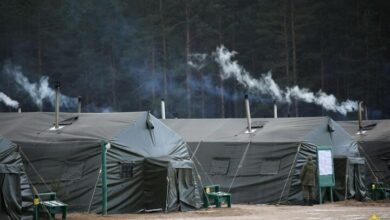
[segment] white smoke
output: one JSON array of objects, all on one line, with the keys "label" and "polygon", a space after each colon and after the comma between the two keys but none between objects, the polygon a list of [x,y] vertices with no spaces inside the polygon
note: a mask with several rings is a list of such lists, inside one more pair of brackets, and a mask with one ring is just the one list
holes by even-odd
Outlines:
[{"label": "white smoke", "polygon": [[203,53],[194,53],[189,55],[189,60],[187,64],[192,67],[198,70],[202,69],[207,64],[206,62],[208,55]]},{"label": "white smoke", "polygon": [[6,105],[14,108],[18,108],[19,104],[17,101],[13,100],[8,96],[2,92],[0,90],[0,101],[4,103]]},{"label": "white smoke", "polygon": [[[18,86],[28,93],[31,98],[36,105],[41,108],[44,100],[49,100],[54,107],[55,101],[55,91],[49,87],[49,77],[45,76],[41,77],[38,82],[31,82],[22,72],[20,66],[14,66],[10,64],[4,65],[4,72],[9,75],[13,77]],[[70,108],[75,107],[77,103],[77,98],[72,98],[61,94],[61,106],[66,108]]]},{"label": "white smoke", "polygon": [[321,90],[315,93],[306,88],[301,88],[298,86],[288,87],[282,90],[275,81],[274,81],[270,72],[266,74],[262,74],[260,78],[253,78],[237,61],[233,59],[237,52],[228,50],[222,45],[213,53],[214,59],[219,65],[221,69],[221,77],[224,79],[233,78],[235,79],[246,88],[254,92],[259,92],[270,96],[279,102],[284,102],[291,103],[292,99],[316,104],[321,106],[325,109],[340,113],[344,115],[357,109],[357,102],[355,101],[347,100],[339,103],[334,95],[329,95],[322,91]]}]

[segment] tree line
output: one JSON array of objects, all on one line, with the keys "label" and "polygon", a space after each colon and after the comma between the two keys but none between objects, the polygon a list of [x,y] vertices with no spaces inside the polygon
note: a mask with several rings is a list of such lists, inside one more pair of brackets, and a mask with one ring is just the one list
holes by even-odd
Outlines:
[{"label": "tree line", "polygon": [[[62,92],[68,96],[83,96],[83,111],[133,111],[150,110],[159,117],[160,98],[164,98],[167,104],[167,116],[172,117],[244,117],[243,96],[248,91],[233,80],[221,80],[218,66],[211,63],[200,69],[193,68],[188,63],[194,53],[210,53],[221,45],[238,52],[236,57],[239,63],[255,77],[271,70],[275,80],[282,86],[300,85],[315,91],[321,90],[334,95],[341,101],[345,99],[362,100],[368,108],[368,118],[388,118],[390,114],[389,90],[390,78],[389,50],[390,42],[390,2],[377,0],[337,0],[326,1],[304,0],[235,0],[231,1],[215,0],[144,0],[134,1],[116,0],[108,1],[104,0],[66,1],[5,0],[0,2],[0,62],[20,66],[24,74],[33,82],[37,82],[41,76],[49,76],[51,86],[58,80],[62,82]],[[50,111],[54,108],[48,104],[41,109],[34,105],[22,89],[16,86],[12,76],[2,73],[0,79],[0,90],[20,102],[24,111]],[[310,116],[329,115],[339,119],[356,118],[355,113],[344,116],[325,111],[316,105],[295,102],[290,105],[280,104],[279,116]],[[258,97],[252,94],[252,111],[255,117],[272,117],[272,100],[266,97]],[[13,111],[10,107],[0,104],[0,111]]]}]

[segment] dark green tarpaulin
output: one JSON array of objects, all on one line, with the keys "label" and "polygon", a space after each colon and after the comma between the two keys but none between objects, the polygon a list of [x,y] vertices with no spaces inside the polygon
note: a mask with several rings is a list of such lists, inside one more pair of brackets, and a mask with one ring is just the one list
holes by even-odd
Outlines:
[{"label": "dark green tarpaulin", "polygon": [[28,196],[31,192],[26,176],[23,169],[23,164],[21,156],[18,151],[17,145],[4,138],[0,136],[0,219],[20,219],[25,216],[22,216],[22,210],[26,209],[30,205]]},{"label": "dark green tarpaulin", "polygon": [[[168,119],[163,121],[166,125],[181,135],[190,145],[203,185],[220,184],[223,190],[233,193],[233,203],[272,203],[281,201],[294,202],[302,200],[302,193],[299,173],[308,155],[315,157],[316,146],[331,146],[335,157],[347,160],[351,158],[360,158],[356,141],[341,127],[328,117],[314,117],[312,118],[256,118],[252,119],[252,128],[257,130],[250,134],[246,133],[247,127],[247,119]],[[354,166],[345,164],[342,169],[347,170],[347,166],[352,170],[335,181],[340,187],[335,190],[336,200],[342,200],[346,198],[357,198],[356,190],[366,196],[366,188],[358,184],[353,184],[353,188],[349,187],[356,179],[359,183],[363,180],[354,177]],[[346,177],[349,185],[345,187]]]},{"label": "dark green tarpaulin", "polygon": [[367,164],[366,168],[367,176],[366,184],[368,185],[375,181],[375,176],[380,181],[390,184],[390,120],[364,120],[362,123],[362,132],[359,132],[359,123],[356,121],[342,121],[338,122],[344,129],[348,131],[353,138],[359,143],[361,153],[367,158]]},{"label": "dark green tarpaulin", "polygon": [[[108,211],[108,213],[128,213],[151,209],[162,210],[186,210],[200,207],[200,199],[199,188],[196,184],[193,166],[187,149],[187,145],[182,138],[154,117],[145,112],[136,112],[132,113],[83,113],[79,114],[61,113],[60,118],[62,128],[58,130],[53,130],[54,113],[6,113],[0,114],[0,133],[20,146],[29,161],[25,165],[30,179],[39,192],[54,191],[58,193],[59,199],[68,204],[71,211],[84,211],[101,212],[102,194],[101,175],[99,174],[101,167],[101,142],[110,143],[111,147],[107,152]],[[187,169],[183,174],[181,169]],[[186,183],[190,178],[191,184]]]}]

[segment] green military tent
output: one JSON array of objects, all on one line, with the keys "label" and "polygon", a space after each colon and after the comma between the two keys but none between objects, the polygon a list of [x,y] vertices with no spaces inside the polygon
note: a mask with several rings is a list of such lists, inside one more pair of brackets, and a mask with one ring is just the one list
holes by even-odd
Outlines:
[{"label": "green military tent", "polygon": [[366,184],[369,185],[373,181],[375,181],[375,176],[379,181],[383,181],[389,184],[390,182],[390,120],[367,120],[362,122],[361,132],[359,128],[359,123],[356,121],[343,121],[337,122],[344,128],[353,136],[355,140],[359,142],[360,148],[361,153],[366,156],[367,160],[367,179]]},{"label": "green military tent", "polygon": [[30,187],[28,183],[27,177],[24,172],[23,163],[22,158],[18,150],[18,146],[5,138],[0,136],[0,219],[20,219],[25,216],[22,215],[23,210],[26,210],[31,203],[27,202],[31,200],[31,194]]},{"label": "green military tent", "polygon": [[205,185],[214,184],[220,184],[223,190],[231,192],[235,203],[259,203],[296,202],[302,200],[302,195],[299,174],[307,155],[315,156],[316,146],[331,146],[333,151],[335,168],[336,184],[334,190],[337,200],[352,198],[362,199],[366,197],[366,190],[363,183],[362,169],[365,160],[360,156],[357,143],[344,129],[331,119],[326,117],[313,117],[309,118],[258,118],[252,119],[252,128],[256,130],[252,133],[247,132],[247,119],[170,119],[162,120],[166,125],[181,135],[190,146],[197,169],[201,177],[201,184]]},{"label": "green military tent", "polygon": [[[196,176],[189,155],[185,141],[177,134],[147,112],[136,112],[132,113],[83,113],[79,114],[65,113],[60,113],[59,128],[53,127],[54,113],[0,113],[0,134],[19,145],[24,155],[26,170],[33,186],[40,192],[55,191],[61,201],[68,203],[71,211],[83,211],[102,212],[104,166],[107,167],[107,192],[108,213],[122,213],[137,212],[145,210],[162,210],[166,211],[194,209],[200,207],[200,197],[198,188],[195,180]],[[106,151],[106,164],[101,162]]]}]

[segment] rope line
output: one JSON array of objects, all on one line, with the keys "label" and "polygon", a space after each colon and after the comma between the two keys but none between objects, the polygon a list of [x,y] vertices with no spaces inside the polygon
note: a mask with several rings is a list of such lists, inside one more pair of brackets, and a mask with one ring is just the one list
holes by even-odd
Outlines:
[{"label": "rope line", "polygon": [[295,166],[298,155],[300,151],[301,145],[301,143],[298,147],[298,149],[295,155],[294,161],[293,162],[290,168],[290,170],[287,178],[283,187],[283,189],[280,196],[279,200],[277,204],[280,204],[281,201],[285,190],[288,182],[289,182],[290,177],[292,172],[293,167]]},{"label": "rope line", "polygon": [[90,211],[92,203],[95,193],[98,183],[98,181],[99,181],[102,170],[102,167],[100,167],[97,179],[95,183],[94,189],[90,200],[87,213],[90,213]]},{"label": "rope line", "polygon": [[[23,156],[27,161],[29,165],[30,165],[33,170],[37,175],[40,179],[41,181],[50,192],[51,190],[51,189],[46,183],[42,176],[41,176],[37,170],[26,155],[25,154],[21,148],[20,147],[20,151]],[[27,176],[27,173],[26,174]]]},{"label": "rope line", "polygon": [[196,148],[195,149],[192,153],[192,155],[190,159],[192,160],[192,159],[195,155],[197,152],[198,148],[199,148],[202,141],[203,140],[199,141]]},{"label": "rope line", "polygon": [[[213,180],[212,182],[208,175],[205,171],[203,167],[197,159],[195,155],[199,146],[202,141],[200,141],[195,151],[194,150],[191,157],[191,161],[195,161],[194,162],[199,164],[199,165],[202,169],[209,181],[213,184]],[[205,188],[201,177],[196,165],[195,163],[194,165],[195,171],[200,183],[202,188],[202,191],[205,195],[206,193]],[[205,197],[207,200],[209,204],[210,202],[210,201],[208,197],[206,196]],[[190,148],[188,150],[192,152]],[[195,160],[192,159],[194,158]]]},{"label": "rope line", "polygon": [[235,174],[231,183],[228,190],[229,193],[231,189],[233,184],[234,184],[235,180],[240,168],[241,168],[243,163],[245,159],[250,146],[252,140],[252,136],[251,136],[249,141],[242,156],[237,168]]},{"label": "rope line", "polygon": [[[42,201],[41,197],[39,195],[38,191],[27,174],[27,173],[24,166],[22,166],[23,172],[25,173],[27,180],[29,183],[31,187],[33,195],[37,196],[40,201]],[[45,211],[48,215],[50,220],[53,219],[52,216],[51,216],[49,211],[46,206],[43,205],[44,212]],[[20,147],[19,150],[20,151],[22,151]]]},{"label": "rope line", "polygon": [[210,183],[213,184],[213,182],[208,175],[208,174],[205,170],[203,166],[199,161],[195,155],[194,153],[193,156],[193,160],[194,158],[193,162],[194,160],[200,167],[205,174]]},{"label": "rope line", "polygon": [[368,160],[368,164],[367,162],[368,167],[372,174],[375,178],[376,181],[378,181],[378,177],[375,174],[375,173],[370,165],[371,162],[372,164],[377,171],[378,169],[375,165],[371,160],[370,158],[363,148],[364,147],[361,147],[358,143],[359,149],[361,149],[363,153]]}]

